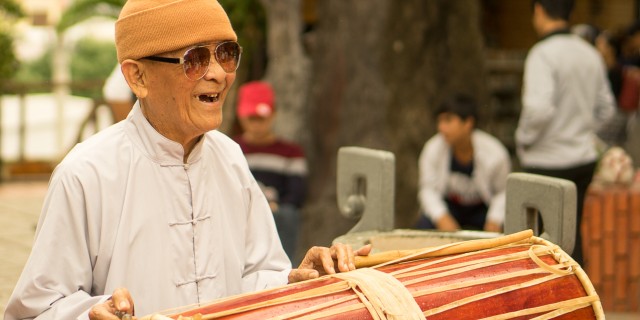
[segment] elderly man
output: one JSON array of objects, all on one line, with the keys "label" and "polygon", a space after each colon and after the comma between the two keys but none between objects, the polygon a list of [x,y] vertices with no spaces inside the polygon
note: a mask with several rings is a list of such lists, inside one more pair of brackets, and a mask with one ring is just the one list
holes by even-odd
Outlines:
[{"label": "elderly man", "polygon": [[321,274],[352,270],[354,255],[368,254],[370,246],[354,252],[348,246],[338,245],[329,248],[315,247],[309,250],[298,269],[293,269],[280,243],[267,201],[251,174],[239,146],[230,139],[215,130],[221,124],[223,103],[235,78],[241,51],[228,18],[222,7],[215,0],[130,0],[125,5],[116,24],[116,47],[124,76],[138,100],[126,119],[97,134],[74,148],[57,167],[51,179],[31,254],[6,308],[5,319],[115,319],[122,313],[143,315],[174,307],[209,301],[218,298],[317,277]]}]

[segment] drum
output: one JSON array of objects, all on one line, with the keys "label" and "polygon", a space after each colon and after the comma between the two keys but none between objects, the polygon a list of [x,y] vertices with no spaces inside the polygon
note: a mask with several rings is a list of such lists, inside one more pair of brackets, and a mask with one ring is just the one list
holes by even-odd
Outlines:
[{"label": "drum", "polygon": [[[605,319],[598,296],[583,269],[556,245],[532,235],[531,230],[494,239],[473,240],[405,252],[388,252],[359,258],[357,270],[248,294],[231,297],[182,312],[167,315],[172,319],[394,319]],[[161,319],[152,315],[141,319]]]}]

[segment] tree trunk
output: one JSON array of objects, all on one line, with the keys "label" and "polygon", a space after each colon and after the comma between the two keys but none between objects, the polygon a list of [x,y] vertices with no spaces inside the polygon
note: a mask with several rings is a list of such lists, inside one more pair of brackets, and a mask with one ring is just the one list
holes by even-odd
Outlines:
[{"label": "tree trunk", "polygon": [[359,1],[326,0],[318,2],[318,23],[315,36],[317,41],[312,54],[314,64],[312,84],[309,94],[309,108],[308,129],[312,137],[305,145],[311,170],[309,196],[305,213],[301,247],[306,248],[312,245],[328,245],[336,237],[345,233],[356,223],[340,216],[336,203],[336,155],[340,146],[361,146],[392,151],[396,157],[396,227],[411,227],[418,215],[417,190],[417,159],[425,141],[437,131],[431,112],[444,99],[455,92],[465,92],[477,97],[480,102],[485,101],[483,49],[479,20],[480,14],[479,2],[474,0],[457,1],[441,0],[379,0]]},{"label": "tree trunk", "polygon": [[275,122],[274,129],[277,135],[286,139],[300,143],[306,139],[307,135],[304,122],[307,112],[306,100],[310,77],[310,61],[303,49],[302,36],[301,0],[261,0],[267,14],[267,47],[268,63],[265,80],[272,84],[275,94],[277,115]]}]

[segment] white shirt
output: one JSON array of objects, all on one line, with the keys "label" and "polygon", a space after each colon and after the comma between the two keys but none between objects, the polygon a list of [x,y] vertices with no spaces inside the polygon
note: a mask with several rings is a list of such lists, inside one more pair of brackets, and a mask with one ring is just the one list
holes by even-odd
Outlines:
[{"label": "white shirt", "polygon": [[615,102],[609,86],[604,63],[598,52],[589,44],[577,36],[569,34],[555,34],[539,42],[530,50],[525,63],[522,105],[523,105],[515,136],[517,145],[517,151],[522,166],[550,169],[564,169],[596,161],[597,154],[594,142],[594,131],[613,115],[615,108]]},{"label": "white shirt", "polygon": [[[477,129],[472,132],[472,143],[474,151],[473,160],[474,166],[471,179],[470,193],[478,192],[483,201],[488,207],[487,220],[501,225],[504,220],[506,202],[506,179],[511,169],[511,165],[508,151],[497,139],[483,131]],[[447,206],[444,199],[451,176],[450,166],[451,162],[451,149],[441,134],[437,134],[427,141],[420,155],[419,162],[419,191],[418,198],[423,212],[433,221],[437,221],[448,212]]]},{"label": "white shirt", "polygon": [[103,95],[106,101],[130,102],[133,98],[133,94],[121,70],[121,65],[117,64],[108,77],[105,82],[103,89]]},{"label": "white shirt", "polygon": [[136,104],[126,120],[114,125],[76,146],[58,166],[52,176],[37,230],[32,252],[6,308],[5,319],[87,319],[87,312],[94,304],[104,301],[117,287],[128,287],[134,300],[136,315],[141,316],[174,307],[209,301],[222,297],[286,284],[291,265],[280,243],[270,209],[250,171],[239,147],[231,139],[216,131],[205,134],[189,156],[187,164],[183,164],[183,149],[181,145],[162,136],[152,128]]}]

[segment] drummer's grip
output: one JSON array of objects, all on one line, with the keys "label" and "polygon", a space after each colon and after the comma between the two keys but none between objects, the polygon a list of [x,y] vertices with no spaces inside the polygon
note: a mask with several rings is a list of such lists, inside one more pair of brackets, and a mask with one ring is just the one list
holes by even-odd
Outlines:
[{"label": "drummer's grip", "polygon": [[492,248],[531,238],[533,234],[532,230],[525,230],[519,232],[490,239],[481,239],[459,242],[436,247],[428,247],[419,249],[405,250],[394,250],[373,254],[366,256],[355,256],[355,262],[356,268],[370,267],[407,257],[407,260],[414,260],[429,257],[441,256]]}]

